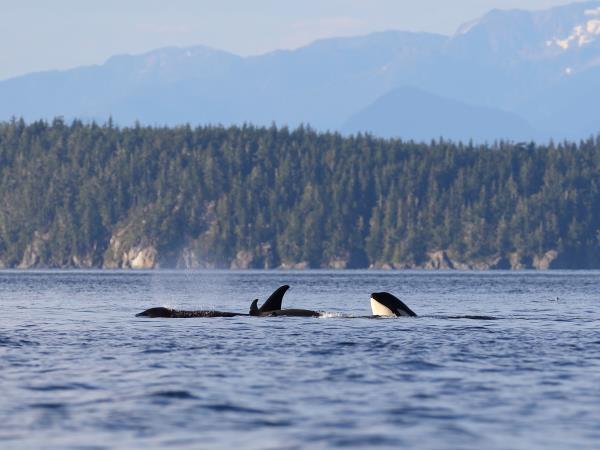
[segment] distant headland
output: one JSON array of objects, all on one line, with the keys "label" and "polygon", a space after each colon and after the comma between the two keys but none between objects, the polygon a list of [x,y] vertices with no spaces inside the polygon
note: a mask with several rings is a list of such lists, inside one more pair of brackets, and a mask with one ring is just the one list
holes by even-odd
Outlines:
[{"label": "distant headland", "polygon": [[110,122],[101,125],[55,119],[52,123],[15,121],[0,123],[0,265],[5,268],[162,268],[301,269],[305,268],[550,269],[584,269],[600,267],[600,139],[544,145],[504,142],[479,146],[439,140],[426,143],[375,138],[367,134],[344,137],[336,133],[320,133],[308,128],[213,127],[116,127]]}]

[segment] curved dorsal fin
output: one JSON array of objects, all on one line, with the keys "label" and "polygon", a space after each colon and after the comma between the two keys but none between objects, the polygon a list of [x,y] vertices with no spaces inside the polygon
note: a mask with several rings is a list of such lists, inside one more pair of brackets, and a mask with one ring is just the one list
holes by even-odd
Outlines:
[{"label": "curved dorsal fin", "polygon": [[289,288],[289,285],[283,285],[274,291],[267,300],[263,304],[258,311],[261,313],[272,311],[281,310],[282,306],[283,297],[286,292]]},{"label": "curved dorsal fin", "polygon": [[251,316],[256,315],[258,315],[259,311],[258,304],[258,299],[254,299],[251,304],[249,313]]}]

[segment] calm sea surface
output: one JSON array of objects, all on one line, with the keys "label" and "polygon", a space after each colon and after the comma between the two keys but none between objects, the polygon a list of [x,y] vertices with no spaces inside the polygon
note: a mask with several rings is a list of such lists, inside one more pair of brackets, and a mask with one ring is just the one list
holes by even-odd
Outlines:
[{"label": "calm sea surface", "polygon": [[[600,272],[526,272],[462,273],[342,271],[277,272],[26,272],[0,271],[0,448],[153,448],[157,447],[222,449],[369,448],[457,449],[597,449],[600,445]],[[291,284],[284,306],[331,311],[327,318],[264,318],[158,319],[136,318],[134,314],[153,306],[247,312],[252,298],[265,299],[278,285]],[[373,291],[391,291],[421,316],[417,318],[372,319],[344,317],[370,315],[369,294]],[[490,321],[447,318],[454,315],[491,315],[499,319]]]}]

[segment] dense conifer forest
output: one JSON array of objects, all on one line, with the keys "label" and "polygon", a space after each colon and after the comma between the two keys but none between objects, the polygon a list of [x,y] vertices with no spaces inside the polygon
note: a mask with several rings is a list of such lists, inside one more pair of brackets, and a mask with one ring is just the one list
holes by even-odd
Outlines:
[{"label": "dense conifer forest", "polygon": [[543,145],[501,142],[488,145],[459,144],[440,140],[428,143],[382,140],[365,134],[347,138],[335,133],[318,133],[309,128],[205,127],[115,127],[111,122],[101,125],[57,119],[50,123],[15,120],[0,124],[0,264],[4,267],[134,267],[317,268],[416,267],[439,268],[600,268],[600,137],[580,142]]}]

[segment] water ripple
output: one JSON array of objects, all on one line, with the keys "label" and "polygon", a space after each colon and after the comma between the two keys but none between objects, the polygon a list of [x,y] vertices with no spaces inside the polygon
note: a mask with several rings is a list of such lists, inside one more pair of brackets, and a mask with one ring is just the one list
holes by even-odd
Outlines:
[{"label": "water ripple", "polygon": [[[6,448],[202,448],[297,449],[310,448],[531,449],[596,448],[599,437],[600,309],[599,272],[506,273],[336,272],[39,272],[0,272],[0,295],[3,311],[0,339],[0,383],[2,390],[0,440]],[[248,317],[172,320],[139,320],[133,316],[141,310],[166,303],[188,310],[207,308],[245,312],[251,298],[263,298],[281,283],[294,286],[286,298],[289,306],[330,311],[322,320]],[[378,289],[396,293],[421,316],[416,319],[397,318],[374,320],[365,318],[370,312],[367,294]]]}]

